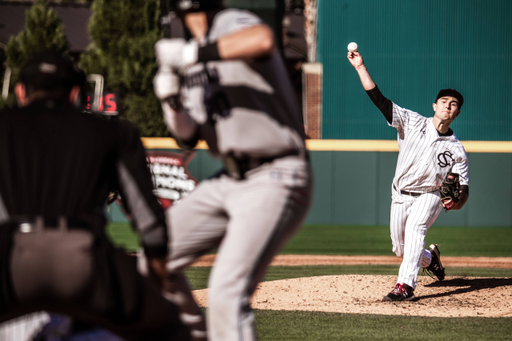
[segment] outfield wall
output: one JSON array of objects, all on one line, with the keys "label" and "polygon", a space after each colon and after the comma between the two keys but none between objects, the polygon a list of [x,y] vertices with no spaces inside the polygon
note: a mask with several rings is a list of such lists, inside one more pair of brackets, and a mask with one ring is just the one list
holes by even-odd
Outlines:
[{"label": "outfield wall", "polygon": [[380,112],[373,104],[361,86],[358,75],[347,59],[347,44],[353,41],[358,43],[360,52],[372,77],[385,96],[400,106],[418,112],[424,116],[433,116],[432,103],[441,88],[454,88],[461,92],[465,99],[461,115],[450,125],[461,140],[498,141],[512,141],[512,47],[510,43],[512,28],[512,0],[439,0],[417,1],[389,0],[320,0],[318,14],[318,62],[323,65],[323,96],[322,139],[395,139],[396,130],[388,127]]},{"label": "outfield wall", "polygon": [[[371,225],[388,225],[391,199],[391,184],[394,173],[398,151],[396,141],[388,140],[307,140],[315,175],[315,196],[313,206],[306,223],[311,224]],[[470,198],[462,210],[441,213],[435,224],[442,226],[512,226],[512,142],[466,141],[464,145],[468,154],[470,167]],[[193,176],[200,180],[207,178],[221,167],[221,162],[210,157],[206,146],[203,142],[196,149],[196,155],[187,168]],[[173,139],[162,138],[144,138],[143,143],[148,150],[165,150],[181,153]],[[112,221],[125,221],[126,219],[120,212],[119,207],[113,206],[109,213]]]}]

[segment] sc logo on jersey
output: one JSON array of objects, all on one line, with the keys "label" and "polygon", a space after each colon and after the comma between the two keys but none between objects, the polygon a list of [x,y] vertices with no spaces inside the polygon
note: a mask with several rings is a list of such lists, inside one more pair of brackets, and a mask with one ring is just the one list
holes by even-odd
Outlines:
[{"label": "sc logo on jersey", "polygon": [[453,154],[449,151],[445,151],[445,152],[438,154],[437,158],[439,162],[438,163],[439,166],[443,168],[448,166],[454,161]]}]

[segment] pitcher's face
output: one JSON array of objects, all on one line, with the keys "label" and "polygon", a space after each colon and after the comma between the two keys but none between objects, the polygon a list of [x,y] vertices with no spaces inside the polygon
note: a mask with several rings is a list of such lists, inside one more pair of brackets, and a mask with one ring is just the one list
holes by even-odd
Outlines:
[{"label": "pitcher's face", "polygon": [[448,96],[439,98],[433,105],[433,107],[435,114],[433,115],[443,121],[447,121],[451,122],[458,116],[460,112],[458,100],[454,97]]}]

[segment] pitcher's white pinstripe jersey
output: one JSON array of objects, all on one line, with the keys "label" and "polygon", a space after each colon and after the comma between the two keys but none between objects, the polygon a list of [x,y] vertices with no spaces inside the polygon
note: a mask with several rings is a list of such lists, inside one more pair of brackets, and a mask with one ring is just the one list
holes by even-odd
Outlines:
[{"label": "pitcher's white pinstripe jersey", "polygon": [[469,180],[468,167],[468,159],[464,148],[454,133],[450,136],[440,136],[435,128],[431,118],[424,117],[417,113],[400,107],[393,103],[393,121],[390,125],[396,128],[399,148],[399,152],[393,185],[395,189],[411,192],[430,192],[438,189],[448,172],[459,173],[461,185],[468,185]]}]

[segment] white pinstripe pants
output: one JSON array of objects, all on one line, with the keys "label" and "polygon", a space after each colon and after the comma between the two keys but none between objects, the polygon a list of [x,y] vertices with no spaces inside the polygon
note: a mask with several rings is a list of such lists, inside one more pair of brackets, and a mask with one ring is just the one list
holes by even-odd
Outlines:
[{"label": "white pinstripe pants", "polygon": [[425,267],[430,264],[431,256],[429,251],[424,249],[425,245],[425,238],[428,230],[435,221],[441,211],[442,207],[438,191],[434,192],[426,193],[418,197],[398,194],[394,192],[391,206],[390,225],[390,233],[393,246],[393,252],[399,257],[403,257],[399,272],[397,283],[404,283],[414,288],[417,286],[417,276],[421,266]]}]

